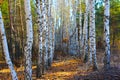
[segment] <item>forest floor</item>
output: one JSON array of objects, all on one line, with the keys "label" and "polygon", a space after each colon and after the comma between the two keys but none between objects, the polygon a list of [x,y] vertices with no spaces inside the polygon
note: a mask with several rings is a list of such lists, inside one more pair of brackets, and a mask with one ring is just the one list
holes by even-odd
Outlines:
[{"label": "forest floor", "polygon": [[[115,52],[115,53],[111,55],[111,63],[112,67],[109,71],[105,71],[102,69],[103,65],[103,59],[104,53],[100,51],[97,52],[97,53],[98,69],[99,67],[98,71],[94,71],[91,69],[87,67],[89,66],[85,63],[83,63],[83,61],[79,58],[74,56],[66,55],[61,54],[63,53],[57,52],[57,55],[55,60],[54,60],[52,65],[45,73],[40,79],[36,79],[36,73],[35,75],[36,71],[36,66],[33,66],[33,80],[107,80],[105,79],[110,80],[120,80],[120,56],[119,52]],[[11,80],[11,77],[9,69],[3,69],[3,67],[0,71],[0,80]],[[23,67],[19,67],[21,68],[16,68],[19,79],[20,80],[24,80],[24,78]],[[1,65],[2,63],[2,62],[0,63]]]}]

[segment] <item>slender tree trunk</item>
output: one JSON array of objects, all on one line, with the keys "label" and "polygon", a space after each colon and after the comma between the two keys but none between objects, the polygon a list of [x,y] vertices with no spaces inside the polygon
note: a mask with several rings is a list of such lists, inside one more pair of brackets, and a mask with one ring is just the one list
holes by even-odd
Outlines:
[{"label": "slender tree trunk", "polygon": [[26,25],[27,35],[27,39],[26,44],[24,49],[25,63],[25,80],[32,80],[32,60],[31,62],[32,54],[31,55],[32,50],[33,38],[33,34],[32,21],[32,16],[31,11],[30,0],[24,0],[25,13]]},{"label": "slender tree trunk", "polygon": [[54,26],[52,22],[52,56],[51,61],[53,61],[54,54],[55,48],[55,24]]},{"label": "slender tree trunk", "polygon": [[43,20],[42,25],[43,30],[42,31],[42,45],[43,43],[42,50],[42,65],[45,67],[42,67],[42,73],[44,74],[46,67],[46,59],[47,53],[46,52],[47,48],[46,44],[47,40],[46,41],[47,35],[46,36],[47,30],[47,16],[46,9],[47,11],[46,6],[46,0],[42,0],[42,16]]},{"label": "slender tree trunk", "polygon": [[48,69],[48,47],[49,49],[48,41],[49,35],[48,31],[49,33],[48,27],[49,29],[48,22],[49,24],[48,19],[48,0],[45,0],[45,4],[46,8],[45,7],[46,20],[47,24],[46,22],[46,38],[45,39],[46,43],[46,47],[45,60],[45,68]]},{"label": "slender tree trunk", "polygon": [[72,54],[73,53],[72,46],[73,46],[72,41],[72,37],[71,36],[73,32],[73,16],[74,18],[73,13],[73,7],[72,0],[70,0],[69,2],[70,8],[70,12],[69,10],[70,16],[70,22],[69,35],[70,33],[69,42],[69,53]]},{"label": "slender tree trunk", "polygon": [[76,9],[75,13],[76,11],[75,15],[76,14],[75,18],[76,22],[76,35],[75,33],[76,37],[75,36],[76,40],[76,53],[79,54],[79,43],[78,38],[79,40],[78,35],[78,28],[79,30],[78,26],[79,28],[77,20],[78,10],[79,1],[77,0],[75,0]]},{"label": "slender tree trunk", "polygon": [[85,0],[86,8],[84,16],[84,24],[83,31],[84,39],[83,37],[84,41],[84,51],[83,49],[84,55],[84,62],[87,62],[88,60],[88,11],[89,13],[88,9],[89,5],[88,7],[88,0]]},{"label": "slender tree trunk", "polygon": [[75,35],[74,33],[75,39],[75,48],[76,46],[75,50],[78,55],[77,50],[78,52],[78,46],[77,48],[78,42],[78,35],[76,34],[78,34],[77,30],[78,32],[77,22],[76,17],[77,19],[77,8],[78,4],[77,6],[78,2],[77,4],[78,0],[75,0],[74,7],[74,25],[73,25],[75,29]]},{"label": "slender tree trunk", "polygon": [[20,12],[20,17],[21,29],[22,33],[21,31],[22,35],[21,39],[22,38],[21,44],[22,46],[22,54],[23,56],[24,48],[24,27],[23,20],[22,9],[21,4],[21,0],[19,0],[19,4]]},{"label": "slender tree trunk", "polygon": [[13,80],[18,80],[17,75],[15,71],[12,63],[10,58],[9,53],[7,42],[5,31],[3,22],[2,18],[2,14],[0,10],[0,31],[2,39],[3,50],[4,52],[6,62],[8,65],[8,66],[10,69],[12,77]]},{"label": "slender tree trunk", "polygon": [[110,4],[109,0],[105,0],[105,4],[104,13],[104,36],[105,48],[105,52],[104,65],[105,70],[111,69],[110,68],[110,37],[109,24],[109,19],[110,13],[109,8],[110,10]]},{"label": "slender tree trunk", "polygon": [[48,34],[49,32],[48,39],[48,66],[51,66],[52,60],[52,54],[53,56],[52,47],[52,23],[51,18],[52,20],[51,15],[51,0],[49,0],[48,3],[48,31],[49,29]]},{"label": "slender tree trunk", "polygon": [[40,5],[40,0],[36,0],[36,4],[37,18],[37,22],[39,29],[38,28],[39,34],[39,45],[38,56],[37,69],[36,73],[37,71],[36,76],[38,78],[40,78],[42,74],[42,66],[43,68],[42,63],[42,56],[43,58],[42,53],[42,24],[41,26],[42,22],[42,20],[41,16],[42,18]]},{"label": "slender tree trunk", "polygon": [[89,1],[90,5],[90,21],[89,34],[89,45],[90,57],[90,61],[93,65],[93,70],[96,70],[97,68],[97,64],[96,51],[96,37],[95,24],[95,0],[91,0]]},{"label": "slender tree trunk", "polygon": [[82,1],[80,0],[79,1],[80,5],[79,3],[80,7],[80,9],[79,13],[80,11],[79,16],[79,54],[82,55],[82,51],[83,43],[82,37],[83,33],[82,24]]},{"label": "slender tree trunk", "polygon": [[[51,21],[52,29],[52,56],[51,60],[53,61],[54,54],[55,46],[55,33],[56,21],[56,15],[55,11],[57,10],[56,7],[56,0],[53,0],[53,4],[52,5],[54,9],[53,13],[54,12],[55,13],[55,17],[53,18],[51,18],[52,23]],[[53,24],[53,22],[54,22],[54,23]]]}]

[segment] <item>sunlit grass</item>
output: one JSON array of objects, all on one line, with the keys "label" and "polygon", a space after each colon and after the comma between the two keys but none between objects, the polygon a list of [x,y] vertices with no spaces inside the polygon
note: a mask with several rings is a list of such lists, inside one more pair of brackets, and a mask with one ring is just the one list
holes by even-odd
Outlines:
[{"label": "sunlit grass", "polygon": [[65,64],[74,63],[78,63],[78,61],[73,59],[69,60],[66,60],[61,62],[53,63],[52,66],[55,67],[63,66]]},{"label": "sunlit grass", "polygon": [[[14,67],[17,72],[22,71],[24,71],[24,66],[22,66],[18,68]],[[1,71],[0,69],[0,73],[10,73],[10,69],[2,69]],[[36,67],[37,66],[32,66],[32,69],[35,69]]]},{"label": "sunlit grass", "polygon": [[46,74],[44,77],[49,80],[63,80],[71,78],[76,74],[78,73],[75,71],[66,72],[68,71],[65,72],[57,72]]},{"label": "sunlit grass", "polygon": [[66,59],[68,60],[65,59],[61,61],[54,62],[52,65],[52,70],[53,68],[52,72],[50,71],[51,72],[47,71],[49,72],[42,76],[46,78],[44,79],[51,80],[65,80],[71,78],[73,78],[75,74],[76,75],[78,72],[78,67],[77,66],[80,62],[80,60],[78,60],[71,58],[73,59]]},{"label": "sunlit grass", "polygon": [[71,71],[73,72],[58,72],[47,74],[45,75],[48,76],[68,76],[76,74],[76,71]]}]

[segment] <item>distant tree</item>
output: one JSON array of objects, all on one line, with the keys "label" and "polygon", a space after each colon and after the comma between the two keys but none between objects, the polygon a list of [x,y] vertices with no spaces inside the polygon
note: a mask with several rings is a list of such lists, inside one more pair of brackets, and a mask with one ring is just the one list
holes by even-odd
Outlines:
[{"label": "distant tree", "polygon": [[120,35],[119,37],[120,33],[120,23],[119,25],[120,18],[119,20],[120,14],[119,16],[120,10],[120,0],[111,0],[109,1],[110,3],[110,19],[109,17],[110,21],[110,37],[111,41],[110,39],[111,42],[109,43],[112,43],[112,46],[116,46],[120,44],[116,43],[118,42],[119,39],[120,41]]},{"label": "distant tree", "polygon": [[32,59],[31,51],[32,53],[31,49],[32,50],[33,39],[33,35],[32,22],[31,8],[30,4],[30,0],[24,0],[25,13],[26,27],[27,32],[26,36],[27,34],[26,38],[27,36],[26,44],[24,49],[25,63],[25,80],[32,80],[32,64],[31,57]]},{"label": "distant tree", "polygon": [[80,5],[79,3],[80,7],[79,8],[79,28],[78,26],[79,33],[78,38],[79,36],[78,40],[79,38],[79,52],[81,56],[82,52],[83,42],[82,38],[83,40],[83,34],[82,21],[82,2],[83,1],[79,0]]},{"label": "distant tree", "polygon": [[[53,22],[52,25],[52,51],[54,55],[55,45],[55,33],[56,21],[56,15],[57,14],[53,13],[56,14],[51,16],[55,18],[52,19]],[[56,8],[56,0],[53,0],[52,8],[53,7],[54,8],[53,12],[57,11]]]},{"label": "distant tree", "polygon": [[8,66],[10,69],[12,77],[13,80],[18,80],[17,75],[15,71],[11,60],[9,54],[8,46],[5,32],[4,25],[2,17],[2,14],[0,10],[0,31],[2,39],[3,50],[4,52],[6,62],[8,65]]}]

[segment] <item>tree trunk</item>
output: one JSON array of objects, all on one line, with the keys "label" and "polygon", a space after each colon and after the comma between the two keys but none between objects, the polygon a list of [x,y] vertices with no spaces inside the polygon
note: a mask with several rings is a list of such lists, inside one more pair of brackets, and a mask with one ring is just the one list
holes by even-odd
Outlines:
[{"label": "tree trunk", "polygon": [[[52,23],[51,21],[52,27],[52,56],[51,60],[53,61],[54,54],[55,46],[55,33],[56,21],[56,15],[55,13],[55,18],[53,18],[55,19],[51,18]],[[56,9],[57,4],[56,6],[56,0],[53,0],[53,2],[52,6],[54,9],[53,13],[54,12],[58,9]],[[53,24],[53,22],[54,22],[54,23]]]},{"label": "tree trunk", "polygon": [[83,37],[84,41],[84,51],[83,49],[84,55],[84,62],[87,62],[88,60],[88,11],[89,13],[88,9],[89,5],[88,7],[88,0],[85,0],[86,8],[84,16],[84,24],[83,31],[83,35],[84,39]]},{"label": "tree trunk", "polygon": [[48,41],[49,35],[48,30],[49,32],[48,27],[49,29],[48,22],[48,0],[45,0],[45,11],[46,19],[45,17],[46,23],[46,36],[45,40],[46,42],[46,46],[45,59],[45,68],[48,69],[48,47],[49,49]]},{"label": "tree trunk", "polygon": [[8,66],[10,69],[12,77],[13,80],[18,80],[17,75],[15,71],[12,63],[10,58],[9,53],[7,42],[5,31],[3,22],[2,18],[2,14],[0,10],[0,31],[2,39],[3,50],[4,52],[6,62],[8,65]]},{"label": "tree trunk", "polygon": [[37,71],[36,76],[38,78],[40,78],[42,74],[42,66],[43,68],[42,63],[42,24],[41,26],[42,22],[42,18],[40,17],[42,17],[41,13],[40,4],[40,0],[36,0],[36,4],[37,18],[37,24],[39,28],[38,31],[39,31],[38,35],[39,33],[39,47],[38,54],[38,58],[37,62],[38,60],[37,64],[37,68],[36,71],[37,69],[36,73]]},{"label": "tree trunk", "polygon": [[79,16],[79,36],[78,34],[79,38],[79,54],[82,55],[83,40],[82,41],[83,37],[82,35],[83,35],[82,22],[82,1],[80,0],[79,1],[80,5],[79,3],[80,7],[80,9],[79,13],[80,11]]},{"label": "tree trunk", "polygon": [[32,16],[31,11],[30,0],[24,0],[25,13],[26,25],[27,35],[27,39],[26,44],[24,49],[25,63],[25,80],[32,80],[32,60],[31,62],[32,54],[31,55],[32,50],[33,38],[33,34],[32,21]]},{"label": "tree trunk", "polygon": [[21,42],[21,50],[23,56],[24,50],[24,25],[22,12],[21,2],[22,4],[21,0],[19,0],[19,4],[20,12],[20,18],[21,28],[22,38],[21,36],[22,41]]},{"label": "tree trunk", "polygon": [[46,54],[47,50],[47,45],[46,47],[47,38],[47,34],[46,36],[47,32],[47,15],[46,11],[47,13],[46,4],[46,0],[42,0],[42,16],[43,20],[42,25],[43,30],[42,31],[42,46],[43,44],[42,49],[42,65],[45,67],[42,67],[42,73],[44,74],[46,67],[46,63],[47,65],[46,60],[47,52]]},{"label": "tree trunk", "polygon": [[97,68],[97,64],[96,51],[96,37],[95,24],[95,0],[90,0],[89,4],[90,2],[90,21],[89,34],[89,44],[90,58],[90,63],[94,64],[92,65],[94,66],[92,66],[95,71]]},{"label": "tree trunk", "polygon": [[111,69],[110,68],[110,37],[109,24],[109,19],[110,13],[109,8],[110,10],[110,4],[109,0],[105,0],[105,4],[104,13],[104,36],[105,48],[105,52],[104,65],[105,70]]},{"label": "tree trunk", "polygon": [[49,0],[48,3],[48,31],[49,29],[48,34],[49,32],[48,39],[48,66],[51,66],[52,62],[52,54],[53,56],[52,47],[52,23],[51,18],[52,20],[51,16],[52,18],[51,13],[51,0]]}]

